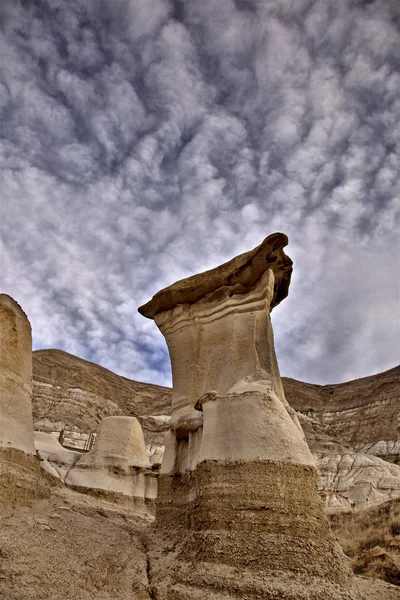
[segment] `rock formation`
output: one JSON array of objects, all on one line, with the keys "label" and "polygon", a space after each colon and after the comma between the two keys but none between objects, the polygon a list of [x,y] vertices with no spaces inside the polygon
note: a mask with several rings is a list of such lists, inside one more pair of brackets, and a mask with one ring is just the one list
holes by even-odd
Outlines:
[{"label": "rock formation", "polygon": [[48,483],[43,477],[34,446],[34,438],[32,412],[32,352],[31,327],[28,319],[19,305],[9,295],[1,294],[0,299],[0,507],[28,502],[35,498],[49,494]]},{"label": "rock formation", "polygon": [[[400,366],[388,371],[346,383],[331,385],[320,385],[305,383],[288,378],[282,378],[285,395],[291,407],[295,408],[310,448],[316,458],[319,472],[318,488],[328,510],[340,510],[359,506],[352,493],[352,500],[347,496],[348,484],[351,480],[338,465],[338,456],[357,454],[357,479],[371,483],[371,494],[383,501],[396,497],[399,484],[396,477],[386,478],[389,467],[385,462],[377,462],[372,475],[368,455],[373,455],[396,464],[400,462],[400,443],[396,427],[399,417],[400,383]],[[60,432],[65,426],[68,431],[65,445],[83,448],[91,433],[97,430],[98,422],[106,416],[123,415],[137,416],[142,426],[151,464],[160,465],[170,420],[171,389],[129,380],[92,363],[59,350],[41,350],[33,352],[33,407],[35,427],[45,431]],[[329,479],[323,473],[328,468],[335,488],[323,489]],[[380,481],[390,481],[390,488],[374,488]],[[345,477],[342,485],[341,476]]]},{"label": "rock formation", "polygon": [[109,493],[122,495],[143,500],[154,500],[157,495],[157,475],[151,470],[147,451],[144,442],[143,432],[137,419],[133,417],[107,417],[101,421],[99,432],[96,438],[92,451],[81,455],[69,471],[64,481],[68,486],[90,490],[102,490]]},{"label": "rock formation", "polygon": [[[318,486],[327,511],[370,507],[399,497],[400,489],[400,471],[398,467],[400,446],[398,441],[400,385],[400,368],[397,367],[386,372],[347,383],[323,386],[303,383],[290,379],[284,380],[285,392],[289,402],[296,410],[311,449],[316,457],[319,473]],[[385,461],[396,463],[392,465]]]},{"label": "rock formation", "polygon": [[1,293],[0,301],[0,447],[17,449],[29,454],[35,454],[33,430],[32,407],[32,343],[31,328],[28,318],[17,303],[9,296]]},{"label": "rock formation", "polygon": [[319,476],[318,477],[318,489],[323,499],[327,511],[357,508],[370,508],[400,497],[400,466],[389,463],[373,455],[346,452],[338,454],[325,452],[317,454]]},{"label": "rock formation", "polygon": [[56,438],[50,434],[43,432],[35,432],[35,446],[39,456],[40,456],[42,468],[47,471],[51,475],[60,479],[64,482],[70,470],[82,455],[78,452],[69,450],[62,446]]},{"label": "rock formation", "polygon": [[[164,415],[171,405],[171,390],[164,387],[130,380],[114,373],[105,368],[60,350],[38,350],[33,352],[33,409],[35,430],[48,431],[60,431],[64,428],[85,433],[96,431],[101,420],[109,416],[121,416],[128,415],[138,417],[152,415]],[[146,432],[146,422],[143,426]],[[150,424],[150,430],[154,429]]]},{"label": "rock formation", "polygon": [[344,383],[324,386],[299,382],[288,378],[284,379],[285,392],[289,403],[295,410],[312,418],[312,432],[310,427],[308,438],[312,451],[320,451],[324,439],[339,442],[342,446],[357,452],[370,452],[376,444],[377,455],[393,462],[400,462],[396,443],[399,439],[400,423],[399,403],[400,393],[400,366],[379,374]]},{"label": "rock formation", "polygon": [[[287,295],[293,263],[282,251],[288,239],[282,234],[272,234],[258,247],[211,271],[180,281],[156,294],[151,301],[139,309],[143,315],[154,319],[166,339],[171,360],[173,378],[172,415],[159,482],[156,524],[163,541],[153,556],[154,586],[160,600],[249,598],[314,599],[364,598],[345,558],[332,536],[316,491],[316,467],[295,413],[286,402],[274,350],[270,311]],[[171,542],[172,531],[178,532],[174,546]]]}]

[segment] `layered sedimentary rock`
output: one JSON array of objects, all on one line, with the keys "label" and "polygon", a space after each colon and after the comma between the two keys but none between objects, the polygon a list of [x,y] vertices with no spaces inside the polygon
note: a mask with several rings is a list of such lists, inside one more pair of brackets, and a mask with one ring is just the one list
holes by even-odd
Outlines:
[{"label": "layered sedimentary rock", "polygon": [[17,303],[9,296],[1,293],[0,301],[0,447],[17,449],[29,454],[35,454],[33,431],[32,406],[32,343],[31,328],[28,318]]},{"label": "layered sedimentary rock", "polygon": [[[311,450],[318,458],[318,465],[321,459],[335,471],[335,490],[322,488],[328,479],[321,474],[317,485],[328,509],[351,506],[346,498],[347,480],[341,486],[340,479],[344,471],[335,467],[338,455],[354,454],[373,455],[390,462],[399,464],[400,444],[396,428],[399,415],[400,385],[400,366],[386,372],[342,384],[324,386],[306,383],[287,378],[282,378],[285,395],[290,405],[295,408]],[[143,429],[151,464],[160,465],[168,429],[171,409],[171,389],[131,381],[94,364],[57,350],[45,350],[33,352],[34,385],[33,404],[35,426],[46,431],[60,431],[66,426],[69,436],[80,436],[86,439],[97,430],[97,424],[104,416],[125,414],[138,417]],[[370,477],[368,462],[361,456],[357,462],[357,474],[369,481],[374,488],[378,476]],[[376,498],[386,499],[395,495],[398,485],[392,478],[392,487],[383,494],[381,488],[377,489]],[[376,469],[381,471],[381,479],[386,477],[387,463],[378,463]],[[71,438],[67,437],[66,445],[71,446]],[[330,428],[333,413],[335,426]]]},{"label": "layered sedimentary rock", "polygon": [[151,470],[142,430],[140,424],[135,417],[107,417],[101,421],[99,432],[96,438],[93,449],[89,452],[81,455],[70,470],[65,478],[65,483],[70,486],[90,490],[102,490],[109,493],[122,495],[143,500],[154,500],[157,495],[157,474]]},{"label": "layered sedimentary rock", "polygon": [[324,501],[325,508],[329,511],[356,508],[370,508],[400,497],[400,466],[389,463],[373,455],[346,452],[338,454],[330,453],[317,453],[318,471],[318,489]]},{"label": "layered sedimentary rock", "polygon": [[27,317],[19,305],[9,295],[1,294],[0,299],[0,504],[16,504],[47,493],[47,483],[41,480],[40,466],[36,456],[34,441],[32,410],[32,344],[31,327]]},{"label": "layered sedimentary rock", "polygon": [[164,415],[171,402],[171,390],[164,387],[130,380],[114,373],[105,368],[62,351],[53,349],[33,351],[33,403],[34,425],[36,430],[49,431],[74,430],[86,433],[96,431],[101,420],[106,417],[130,415],[138,417],[152,415]]},{"label": "layered sedimentary rock", "polygon": [[284,384],[288,400],[298,414],[311,449],[316,454],[319,473],[318,487],[327,510],[339,510],[353,508],[364,508],[382,503],[399,496],[400,482],[400,470],[392,462],[398,464],[400,447],[398,439],[399,431],[400,368],[397,367],[383,373],[342,384],[321,386],[299,382],[292,379],[285,379]]},{"label": "layered sedimentary rock", "polygon": [[324,386],[303,383],[289,378],[284,378],[285,391],[289,404],[297,411],[311,418],[312,422],[307,436],[312,450],[317,452],[325,449],[320,445],[327,441],[334,441],[353,451],[375,453],[382,458],[399,463],[399,446],[400,416],[399,410],[400,388],[400,365],[385,372],[345,383]]},{"label": "layered sedimentary rock", "polygon": [[287,295],[293,262],[282,251],[288,240],[283,234],[273,234],[255,249],[211,271],[183,280],[160,292],[138,311],[156,322],[166,339],[171,359],[173,379],[172,414],[159,483],[156,523],[159,534],[166,544],[171,531],[178,531],[174,546],[170,541],[166,550],[153,555],[154,585],[159,599],[260,597],[268,598],[361,598],[358,584],[353,578],[349,565],[332,536],[316,491],[316,467],[295,413],[286,402],[274,350],[270,311]]}]

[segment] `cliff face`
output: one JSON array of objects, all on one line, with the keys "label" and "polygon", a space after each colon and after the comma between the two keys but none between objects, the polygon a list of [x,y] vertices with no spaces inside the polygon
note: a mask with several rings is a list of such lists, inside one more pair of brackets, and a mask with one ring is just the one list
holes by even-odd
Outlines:
[{"label": "cliff face", "polygon": [[310,442],[312,449],[318,450],[318,443],[326,439],[357,451],[369,447],[369,452],[397,463],[399,459],[399,447],[394,443],[380,444],[374,452],[373,447],[380,442],[396,442],[400,435],[400,415],[398,402],[400,398],[400,365],[383,373],[340,384],[322,386],[302,383],[293,379],[283,378],[286,397],[291,406],[310,420]]},{"label": "cliff face", "polygon": [[33,410],[35,430],[50,431],[60,431],[64,428],[87,433],[97,430],[99,422],[105,417],[117,415],[138,417],[152,415],[169,414],[171,399],[171,389],[163,387],[129,380],[97,365],[59,350],[38,350],[33,353]]},{"label": "cliff face", "polygon": [[[341,384],[323,386],[305,383],[288,378],[282,378],[287,400],[297,412],[310,447],[317,459],[319,467],[318,487],[328,509],[372,506],[400,496],[400,366],[383,373]],[[163,446],[171,408],[171,389],[133,381],[117,375],[99,366],[58,350],[41,350],[33,353],[33,409],[35,430],[59,431],[63,428],[87,434],[97,430],[99,422],[105,417],[115,415],[137,416],[142,425],[147,445],[150,453]]]}]

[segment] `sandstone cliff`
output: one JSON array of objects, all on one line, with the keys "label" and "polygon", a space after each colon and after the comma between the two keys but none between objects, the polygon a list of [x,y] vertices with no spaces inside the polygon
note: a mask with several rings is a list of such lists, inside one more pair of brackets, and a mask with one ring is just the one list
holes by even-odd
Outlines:
[{"label": "sandstone cliff", "polygon": [[[33,351],[33,410],[35,430],[50,431],[60,431],[64,428],[86,433],[96,431],[99,423],[104,417],[117,415],[124,416],[130,415],[138,417],[152,415],[162,415],[169,414],[171,399],[171,389],[159,386],[133,381],[118,375],[100,366],[59,350],[52,349]],[[154,423],[148,427],[154,427]]]},{"label": "sandstone cliff", "polygon": [[283,378],[286,397],[292,407],[309,419],[308,425],[304,426],[312,451],[319,451],[323,443],[338,443],[355,451],[367,451],[393,462],[399,462],[400,445],[395,443],[399,439],[400,425],[399,401],[400,397],[400,365],[385,372],[356,380],[340,384],[323,386],[304,383],[288,378]]}]

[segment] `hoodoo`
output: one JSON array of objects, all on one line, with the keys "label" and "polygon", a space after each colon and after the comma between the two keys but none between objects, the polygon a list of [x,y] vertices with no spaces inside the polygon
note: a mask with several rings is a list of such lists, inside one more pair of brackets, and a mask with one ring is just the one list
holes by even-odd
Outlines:
[{"label": "hoodoo", "polygon": [[19,305],[9,295],[1,294],[0,299],[0,447],[17,449],[29,454],[35,454],[32,411],[32,346],[31,327],[27,317]]},{"label": "hoodoo", "polygon": [[65,480],[68,485],[89,490],[100,490],[133,498],[153,500],[157,494],[157,479],[155,474],[150,468],[149,460],[140,423],[136,418],[123,416],[104,417],[101,423],[92,451],[81,456],[69,472]]},{"label": "hoodoo", "polygon": [[49,493],[47,481],[44,476],[35,450],[32,411],[32,339],[30,322],[18,303],[8,295],[0,294],[0,508],[4,505],[14,505]]},{"label": "hoodoo", "polygon": [[[140,313],[154,320],[166,339],[172,364],[173,388],[171,421],[159,483],[155,526],[164,541],[154,553],[153,583],[160,600],[253,598],[276,599],[344,599],[363,598],[348,563],[332,535],[316,490],[316,467],[295,414],[290,408],[285,398],[275,354],[270,311],[287,296],[293,264],[283,249],[287,244],[287,236],[276,233],[266,238],[258,247],[210,271],[184,279],[157,293],[150,302],[140,308]],[[171,543],[171,531],[177,531],[175,542]]]}]

